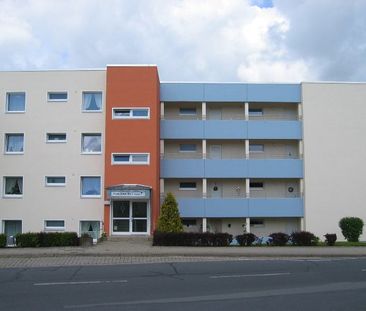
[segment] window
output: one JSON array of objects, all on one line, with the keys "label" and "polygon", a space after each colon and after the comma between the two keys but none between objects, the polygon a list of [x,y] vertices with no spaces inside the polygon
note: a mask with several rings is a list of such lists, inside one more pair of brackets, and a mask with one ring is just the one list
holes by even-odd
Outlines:
[{"label": "window", "polygon": [[21,92],[17,93],[7,93],[7,100],[6,111],[9,112],[25,112],[25,94],[24,92]]},{"label": "window", "polygon": [[196,184],[196,182],[180,182],[179,186],[179,190],[195,190],[197,189]]},{"label": "window", "polygon": [[5,137],[5,152],[8,153],[23,153],[24,149],[24,134],[6,134]]},{"label": "window", "polygon": [[180,108],[179,110],[179,114],[182,115],[196,115],[197,113],[197,111],[195,107],[191,108]]},{"label": "window", "polygon": [[150,115],[149,114],[150,111],[149,108],[113,108],[112,111],[112,118],[115,119],[149,119]]},{"label": "window", "polygon": [[249,151],[252,152],[264,152],[264,145],[262,144],[250,144],[249,147]]},{"label": "window", "polygon": [[252,218],[251,220],[250,218],[250,225],[254,227],[264,227],[264,220],[262,219],[256,219]]},{"label": "window", "polygon": [[132,154],[112,154],[112,164],[128,165],[129,164],[149,164],[149,155],[150,154],[146,153],[137,154],[139,153],[134,153]]},{"label": "window", "polygon": [[101,134],[82,134],[82,143],[81,141],[82,147],[82,153],[101,153]]},{"label": "window", "polygon": [[195,226],[197,225],[197,220],[195,219],[182,219],[182,222],[183,226],[188,226],[186,227]]},{"label": "window", "polygon": [[46,220],[45,223],[45,231],[64,231],[65,229],[65,221],[63,220]]},{"label": "window", "polygon": [[102,92],[83,92],[83,96],[82,111],[87,112],[98,112],[102,111]]},{"label": "window", "polygon": [[250,189],[253,190],[262,190],[263,188],[263,184],[264,186],[263,182],[250,182]]},{"label": "window", "polygon": [[197,145],[195,144],[180,144],[180,152],[196,152],[197,148]]},{"label": "window", "polygon": [[101,193],[101,177],[97,176],[90,176],[86,177],[81,177],[81,196],[84,197],[100,197]]},{"label": "window", "polygon": [[6,196],[10,196],[19,197],[23,195],[23,177],[4,177],[4,195]]},{"label": "window", "polygon": [[62,176],[46,176],[46,186],[65,186],[66,182],[66,177]]},{"label": "window", "polygon": [[50,143],[62,143],[66,142],[66,133],[47,133],[46,138],[47,142]]},{"label": "window", "polygon": [[263,116],[263,109],[259,108],[249,108],[249,116],[258,117]]},{"label": "window", "polygon": [[56,101],[63,102],[68,100],[68,96],[67,92],[48,92],[48,101]]}]

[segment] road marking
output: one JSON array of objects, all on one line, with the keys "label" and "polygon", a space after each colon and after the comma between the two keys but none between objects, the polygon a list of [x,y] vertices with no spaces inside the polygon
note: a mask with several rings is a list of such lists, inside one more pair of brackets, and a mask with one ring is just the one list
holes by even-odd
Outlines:
[{"label": "road marking", "polygon": [[210,276],[209,278],[215,279],[222,278],[233,278],[250,277],[260,277],[275,276],[288,275],[292,273],[288,272],[285,272],[283,273],[273,273],[255,274],[247,274],[229,275],[218,275]]},{"label": "road marking", "polygon": [[35,286],[47,286],[64,285],[78,285],[93,284],[97,284],[116,283],[126,283],[129,281],[125,280],[113,280],[109,281],[82,281],[64,282],[55,282],[37,283],[32,284]]},{"label": "road marking", "polygon": [[366,269],[363,269],[360,271],[365,272],[366,272]]}]

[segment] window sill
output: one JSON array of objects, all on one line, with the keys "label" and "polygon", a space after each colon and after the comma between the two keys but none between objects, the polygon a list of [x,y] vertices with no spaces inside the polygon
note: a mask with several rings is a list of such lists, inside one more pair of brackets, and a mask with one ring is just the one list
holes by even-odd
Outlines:
[{"label": "window sill", "polygon": [[81,155],[100,155],[103,153],[101,152],[81,152]]},{"label": "window sill", "polygon": [[103,197],[100,195],[81,195],[81,197],[79,198],[84,199],[99,199]]},{"label": "window sill", "polygon": [[24,154],[24,150],[23,152],[6,152],[3,154],[8,155],[23,155]]},{"label": "window sill", "polygon": [[25,113],[25,109],[24,111],[6,111],[7,114],[24,114]]},{"label": "window sill", "polygon": [[6,199],[22,199],[23,197],[23,195],[3,195],[3,198]]}]

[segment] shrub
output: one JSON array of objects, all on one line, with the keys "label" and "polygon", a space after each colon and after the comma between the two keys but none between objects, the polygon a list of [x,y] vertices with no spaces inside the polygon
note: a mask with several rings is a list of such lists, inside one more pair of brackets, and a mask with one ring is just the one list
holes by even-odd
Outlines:
[{"label": "shrub", "polygon": [[229,246],[232,240],[232,235],[225,233],[203,233],[181,232],[161,232],[155,231],[153,237],[153,245],[156,246]]},{"label": "shrub", "polygon": [[235,237],[240,246],[251,246],[256,239],[257,237],[252,233],[244,233]]},{"label": "shrub", "polygon": [[347,241],[352,242],[358,242],[359,240],[359,236],[362,234],[364,225],[363,220],[357,217],[343,217],[339,222],[339,226],[341,229],[343,235],[346,239]]},{"label": "shrub", "polygon": [[313,246],[318,244],[319,240],[320,239],[313,234],[313,233],[305,231],[302,231],[298,232],[293,232],[291,235],[289,240],[291,241],[293,245],[300,246]]},{"label": "shrub", "polygon": [[0,248],[2,248],[6,247],[7,238],[6,234],[0,234]]},{"label": "shrub", "polygon": [[44,232],[34,233],[30,232],[28,233],[24,233],[16,235],[16,243],[18,247],[42,247],[63,246],[78,246],[78,240],[77,233],[73,232]]},{"label": "shrub", "polygon": [[289,240],[289,235],[285,234],[287,233],[277,232],[278,233],[273,233],[268,236],[271,238],[270,245],[278,246],[282,246],[286,245]]},{"label": "shrub", "polygon": [[169,192],[165,198],[161,208],[161,213],[157,225],[157,231],[162,232],[183,232],[183,227],[178,208],[178,204],[173,194]]},{"label": "shrub", "polygon": [[326,241],[326,245],[330,246],[334,246],[337,239],[337,235],[335,234],[325,234],[324,237],[326,238],[325,243]]}]

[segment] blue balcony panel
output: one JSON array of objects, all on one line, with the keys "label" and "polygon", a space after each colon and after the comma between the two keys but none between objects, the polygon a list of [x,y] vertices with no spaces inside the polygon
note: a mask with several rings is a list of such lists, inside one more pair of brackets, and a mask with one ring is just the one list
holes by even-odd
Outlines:
[{"label": "blue balcony panel", "polygon": [[281,102],[296,103],[301,102],[301,84],[248,84],[248,93],[247,102]]},{"label": "blue balcony panel", "polygon": [[202,178],[204,175],[204,160],[198,159],[173,160],[168,160],[161,161],[161,178]]},{"label": "blue balcony panel", "polygon": [[303,206],[303,198],[273,198],[269,199],[255,198],[251,198],[249,201],[249,217],[304,217]]},{"label": "blue balcony panel", "polygon": [[247,122],[242,120],[208,120],[204,122],[204,135],[206,139],[245,139],[247,136]]},{"label": "blue balcony panel", "polygon": [[205,160],[205,178],[242,178],[246,176],[248,170],[247,161],[243,159],[232,159],[228,160],[223,159],[219,160]]},{"label": "blue balcony panel", "polygon": [[297,103],[301,101],[301,88],[300,84],[257,84],[235,83],[166,83],[162,82],[160,85],[160,100],[166,102],[198,101],[215,102],[280,102]]},{"label": "blue balcony panel", "polygon": [[248,121],[248,138],[251,139],[302,139],[302,123],[299,121],[267,121],[263,120],[263,121],[256,120],[254,121]]},{"label": "blue balcony panel", "polygon": [[303,160],[293,159],[248,159],[247,164],[248,170],[245,177],[254,178],[303,178]]},{"label": "blue balcony panel", "polygon": [[179,198],[178,201],[180,216],[184,218],[184,217],[189,218],[198,217],[200,218],[205,217],[205,203],[204,199],[200,198]]},{"label": "blue balcony panel", "polygon": [[247,98],[247,84],[237,83],[205,83],[204,86],[204,98],[206,102],[245,102]]},{"label": "blue balcony panel", "polygon": [[162,120],[160,124],[160,133],[161,139],[204,139],[204,125],[203,121],[199,120]]},{"label": "blue balcony panel", "polygon": [[174,102],[195,101],[201,102],[204,101],[204,83],[160,83],[160,101],[170,101]]},{"label": "blue balcony panel", "polygon": [[213,218],[218,217],[223,218],[223,217],[227,218],[234,217],[248,217],[248,200],[244,198],[206,198],[205,201],[205,217]]}]

